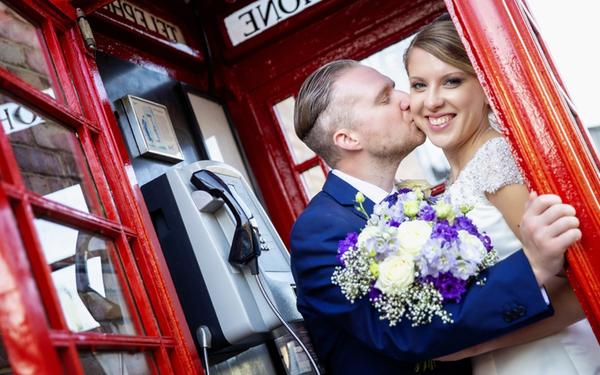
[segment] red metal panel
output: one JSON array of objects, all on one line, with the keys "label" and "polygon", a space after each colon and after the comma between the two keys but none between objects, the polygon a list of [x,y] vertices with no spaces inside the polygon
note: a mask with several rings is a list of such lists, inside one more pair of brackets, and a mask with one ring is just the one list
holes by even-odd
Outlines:
[{"label": "red metal panel", "polygon": [[[161,371],[180,373],[203,373],[192,339],[187,328],[182,327],[185,319],[172,284],[167,267],[153,232],[151,223],[138,187],[134,180],[128,177],[126,170],[131,168],[118,127],[112,113],[109,102],[102,85],[101,79],[92,57],[83,52],[79,36],[75,30],[71,30],[65,36],[67,59],[74,68],[74,80],[79,92],[87,94],[81,98],[85,113],[91,114],[98,119],[103,130],[96,143],[101,161],[107,171],[106,177],[110,186],[123,223],[130,226],[139,235],[133,246],[133,253],[135,260],[124,264],[127,273],[133,276],[137,275],[137,264],[142,277],[144,287],[149,295],[159,324],[167,334],[172,335],[176,343],[171,359],[173,368],[167,360],[169,354],[163,345],[158,353],[157,360]],[[147,316],[151,311],[141,311],[142,316]],[[143,310],[149,308],[145,304],[139,307]]]},{"label": "red metal panel", "polygon": [[56,352],[52,346],[40,297],[29,267],[29,263],[22,244],[19,240],[20,235],[15,223],[15,219],[3,189],[0,187],[0,242],[0,326],[1,338],[4,342],[11,365],[17,373],[46,374],[60,374],[62,370]]},{"label": "red metal panel", "polygon": [[594,160],[560,92],[553,82],[550,69],[516,0],[491,1],[465,0],[444,0],[466,44],[484,88],[495,108],[499,119],[507,126],[509,139],[515,147],[518,160],[534,190],[542,193],[551,192],[558,193],[567,202],[575,206],[580,219],[583,238],[567,252],[568,266],[567,275],[589,319],[596,336],[600,338],[600,271],[600,251],[600,205],[597,193],[600,189],[600,180]]},{"label": "red metal panel", "polygon": [[182,61],[184,63],[197,63],[203,60],[202,52],[192,47],[167,41],[151,33],[145,32],[134,26],[109,17],[107,12],[98,12],[92,16],[94,20],[94,30],[98,30],[105,34],[121,39],[132,41],[136,45],[140,45],[156,52],[156,50],[168,51],[170,58]]},{"label": "red metal panel", "polygon": [[77,341],[80,346],[90,347],[94,348],[99,347],[103,349],[133,349],[141,350],[156,349],[162,345],[171,346],[175,346],[175,341],[172,337],[158,336],[132,336],[112,334],[109,335],[101,333],[72,333],[67,331],[51,330],[50,335],[54,345],[63,346],[67,346],[70,341]]},{"label": "red metal panel", "polygon": [[66,0],[49,0],[45,1],[33,0],[3,0],[4,3],[9,4],[12,8],[17,9],[24,13],[26,17],[34,21],[38,24],[43,24],[44,20],[48,19],[52,19],[55,25],[61,30],[63,30],[71,26],[76,20],[75,10],[68,4]]}]

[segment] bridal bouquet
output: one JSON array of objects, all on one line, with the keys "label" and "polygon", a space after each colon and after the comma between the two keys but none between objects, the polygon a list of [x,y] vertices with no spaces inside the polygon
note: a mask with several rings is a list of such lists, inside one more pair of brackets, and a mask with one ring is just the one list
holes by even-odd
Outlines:
[{"label": "bridal bouquet", "polygon": [[356,197],[357,208],[368,217],[367,225],[358,233],[350,233],[338,245],[338,259],[341,265],[336,268],[331,281],[340,287],[343,294],[352,302],[366,295],[380,314],[380,318],[389,320],[389,325],[393,326],[404,317],[410,320],[414,326],[430,323],[435,315],[445,323],[452,323],[452,315],[443,308],[443,304],[448,301],[459,302],[471,283],[483,284],[484,279],[478,277],[482,271],[494,264],[497,258],[489,237],[481,233],[466,215],[472,208],[465,206],[454,207],[448,199],[426,198],[421,189],[403,188],[374,207],[373,213],[369,218],[363,208],[364,196],[359,192]]}]

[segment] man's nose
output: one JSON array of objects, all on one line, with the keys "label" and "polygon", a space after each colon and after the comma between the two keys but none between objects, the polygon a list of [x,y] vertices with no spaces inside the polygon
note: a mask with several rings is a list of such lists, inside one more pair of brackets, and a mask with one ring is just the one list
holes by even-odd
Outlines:
[{"label": "man's nose", "polygon": [[405,92],[400,90],[396,90],[398,94],[399,98],[399,101],[400,109],[404,111],[408,110],[410,107],[410,99],[409,94]]}]

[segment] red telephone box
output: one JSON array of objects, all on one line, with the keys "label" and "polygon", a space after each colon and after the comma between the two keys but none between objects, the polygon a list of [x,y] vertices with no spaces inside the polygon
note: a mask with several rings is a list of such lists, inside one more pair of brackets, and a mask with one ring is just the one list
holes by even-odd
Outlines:
[{"label": "red telephone box", "polygon": [[[293,223],[317,187],[306,182],[324,178],[328,167],[313,154],[298,154],[286,130],[281,107],[293,105],[293,98],[305,77],[320,65],[338,58],[363,59],[405,38],[447,10],[466,44],[485,90],[502,121],[531,187],[539,192],[556,192],[576,207],[585,237],[568,252],[568,275],[598,338],[600,331],[600,256],[596,250],[600,231],[600,206],[596,193],[600,188],[598,156],[572,104],[525,3],[521,0],[485,1],[425,0],[392,2],[379,0],[265,1],[175,0],[169,3],[151,0],[0,0],[0,151],[0,346],[0,367],[19,373],[85,373],[116,359],[142,373],[202,373],[201,364],[139,186],[178,164],[219,157],[209,137],[227,137],[228,152],[223,157],[243,169],[285,243]],[[176,147],[163,154],[152,147],[141,148],[134,130],[123,126],[132,102],[168,112]],[[201,110],[214,110],[222,128],[216,130],[203,121]],[[230,23],[233,18],[243,25],[235,34]],[[96,272],[103,282],[84,276]]]}]

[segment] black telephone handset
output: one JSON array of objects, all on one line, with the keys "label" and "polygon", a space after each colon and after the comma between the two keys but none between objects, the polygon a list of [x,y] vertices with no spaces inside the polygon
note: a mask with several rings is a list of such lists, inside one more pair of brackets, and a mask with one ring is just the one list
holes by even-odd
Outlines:
[{"label": "black telephone handset", "polygon": [[247,216],[227,186],[222,179],[212,172],[207,170],[201,170],[192,174],[191,182],[197,189],[208,192],[214,197],[221,198],[229,208],[233,215],[236,221],[236,227],[228,259],[231,264],[238,266],[247,265],[253,275],[258,274],[258,257],[261,252],[258,235]]}]

